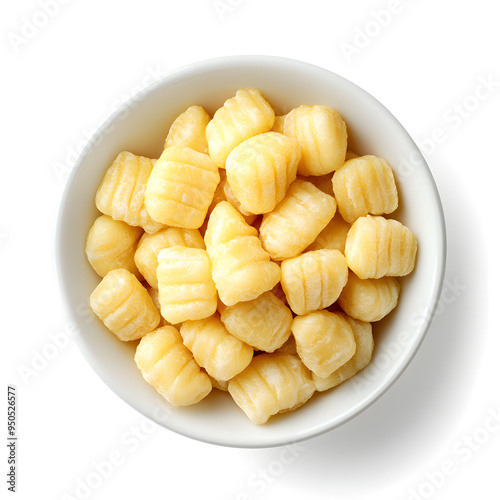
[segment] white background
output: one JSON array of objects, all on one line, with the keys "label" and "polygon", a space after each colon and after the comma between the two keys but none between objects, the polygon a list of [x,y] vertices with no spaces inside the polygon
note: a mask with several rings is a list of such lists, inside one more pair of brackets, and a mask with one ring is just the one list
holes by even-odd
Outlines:
[{"label": "white background", "polygon": [[[500,498],[500,408],[496,282],[493,232],[498,232],[497,195],[500,86],[498,14],[493,1],[363,0],[355,2],[318,0],[220,0],[172,1],[25,0],[4,3],[1,19],[1,127],[2,149],[0,211],[1,302],[3,388],[15,384],[18,397],[18,458],[17,499],[199,498],[219,499],[364,499],[377,500]],[[65,181],[77,155],[96,127],[124,100],[170,70],[201,59],[238,54],[272,54],[304,60],[332,70],[366,89],[394,113],[422,148],[438,185],[445,211],[449,246],[443,306],[413,363],[389,392],[359,417],[336,430],[289,449],[240,450],[199,443],[153,425],[113,394],[91,369],[70,337],[69,319],[60,298],[54,262],[55,225]],[[7,471],[7,447],[1,455]],[[7,491],[5,474],[0,489]]]}]

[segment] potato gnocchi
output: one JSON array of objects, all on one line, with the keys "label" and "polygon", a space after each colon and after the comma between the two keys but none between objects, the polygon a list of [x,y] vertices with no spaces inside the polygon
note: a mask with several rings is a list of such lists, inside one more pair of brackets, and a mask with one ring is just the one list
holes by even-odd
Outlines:
[{"label": "potato gnocchi", "polygon": [[320,377],[327,377],[351,359],[356,349],[356,343],[351,326],[343,317],[336,313],[324,310],[315,311],[305,315],[300,315],[295,317],[292,324],[292,330],[296,343],[297,352],[300,358],[307,368]]},{"label": "potato gnocchi", "polygon": [[162,315],[170,324],[177,324],[189,319],[193,320],[207,318],[215,312],[217,307],[217,293],[211,272],[211,265],[209,257],[204,249],[175,246],[160,251],[158,255],[158,266],[157,270],[159,297]]},{"label": "potato gnocchi", "polygon": [[197,403],[209,394],[212,389],[211,380],[195,361],[192,353],[183,343],[182,338],[178,330],[172,326],[164,326],[149,333],[142,337],[136,350],[135,361],[145,380],[150,384],[170,403],[175,406],[185,406]]},{"label": "potato gnocchi", "polygon": [[130,226],[123,221],[115,220],[106,215],[102,215],[96,219],[87,236],[85,251],[89,262],[98,275],[103,277],[111,270],[123,268],[129,271],[138,278],[142,279],[141,275],[134,261],[134,256],[136,251],[137,243],[143,232],[142,228],[138,227]]},{"label": "potato gnocchi", "polygon": [[385,276],[405,276],[413,270],[416,261],[417,245],[417,240],[414,234],[405,226],[395,219],[386,219],[382,216],[367,216],[358,218],[350,228],[346,239],[345,254],[349,268],[361,279],[378,278]]},{"label": "potato gnocchi", "polygon": [[304,253],[294,258],[285,260],[281,263],[281,284],[288,303],[295,314],[303,315],[316,310],[324,309],[331,305],[337,300],[347,281],[348,275],[347,263],[344,255],[338,250],[323,249]]},{"label": "potato gnocchi", "polygon": [[106,275],[92,293],[90,297],[90,307],[106,326],[112,332],[121,340],[125,341],[136,340],[157,327],[160,321],[160,316],[153,301],[147,291],[135,276],[125,269],[116,269],[107,273]]},{"label": "potato gnocchi", "polygon": [[312,373],[312,378],[318,391],[324,391],[334,387],[349,379],[369,364],[373,354],[374,342],[371,323],[356,320],[341,312],[336,313],[348,322],[352,329],[356,346],[354,354],[348,361],[328,376],[322,377]]},{"label": "potato gnocchi", "polygon": [[139,226],[149,233],[153,233],[162,228],[163,224],[153,219],[146,207],[145,200],[146,186],[154,165],[155,160],[124,151],[119,154],[107,171],[97,191],[95,201],[98,210],[114,219],[123,221],[131,226]]},{"label": "potato gnocchi", "polygon": [[216,165],[221,168],[225,168],[226,159],[232,150],[245,140],[262,133],[267,132],[274,126],[275,114],[273,109],[263,96],[259,89],[248,88],[238,90],[235,96],[226,100],[223,106],[216,111],[213,118],[206,127],[206,135],[208,142],[210,156]]},{"label": "potato gnocchi", "polygon": [[257,234],[257,230],[247,224],[240,213],[229,202],[220,202],[211,213],[205,236],[205,242],[212,264],[213,276],[221,301],[227,306],[233,305],[239,302],[251,300],[274,287],[280,281],[280,269],[279,265],[271,261],[269,255],[263,248]]},{"label": "potato gnocchi", "polygon": [[401,286],[397,277],[411,273],[416,263],[418,244],[415,234],[397,220],[384,217],[400,205],[396,179],[386,159],[371,154],[358,155],[348,148],[347,126],[339,112],[327,105],[301,105],[277,116],[261,90],[244,87],[228,98],[211,117],[201,105],[189,106],[172,121],[158,160],[122,151],[105,173],[94,200],[99,213],[88,233],[84,250],[100,281],[90,296],[90,306],[106,328],[122,341],[138,340],[134,361],[145,380],[173,406],[197,404],[215,388],[225,392],[254,424],[263,424],[276,414],[295,410],[308,401],[314,393],[329,390],[352,378],[371,361],[374,348],[373,325],[397,308]]},{"label": "potato gnocchi", "polygon": [[392,169],[384,159],[371,155],[367,155],[349,160],[336,170],[332,178],[332,186],[338,205],[338,209],[344,220],[350,223],[354,222],[357,218],[370,214],[375,215],[390,214],[398,208],[398,194]]},{"label": "potato gnocchi", "polygon": [[225,307],[221,312],[221,320],[231,334],[260,351],[273,352],[284,344],[291,335],[291,327],[293,318],[290,309],[278,298],[271,291],[267,291],[255,299],[238,303],[232,306]]},{"label": "potato gnocchi", "polygon": [[254,357],[251,363],[242,373],[231,379],[228,385],[228,390],[234,400],[252,421],[257,424],[263,424],[273,415],[295,409],[301,406],[313,395],[315,388],[310,372],[296,355],[282,353],[266,353]]},{"label": "potato gnocchi", "polygon": [[158,289],[157,269],[158,265],[158,254],[163,249],[175,246],[180,246],[205,249],[204,241],[199,231],[195,229],[188,229],[172,227],[167,227],[153,234],[144,234],[139,241],[133,257],[135,264],[142,275],[151,287]]},{"label": "potato gnocchi", "polygon": [[202,106],[194,105],[188,108],[175,119],[170,128],[164,144],[164,149],[174,146],[187,147],[201,153],[208,155],[208,143],[206,137],[206,127],[210,120],[210,116]]},{"label": "potato gnocchi", "polygon": [[278,204],[274,210],[264,215],[260,228],[260,236],[263,246],[273,260],[279,261],[296,256],[311,244],[334,216],[336,209],[335,199],[315,187],[312,183],[297,179],[290,186],[284,199]]},{"label": "potato gnocchi", "polygon": [[180,330],[184,343],[192,352],[195,359],[201,367],[205,368],[208,374],[219,381],[227,381],[245,369],[253,358],[253,348],[230,334],[216,313],[208,318],[199,320],[188,320],[183,323]]},{"label": "potato gnocchi", "polygon": [[376,279],[361,279],[354,273],[350,271],[348,279],[338,298],[338,302],[344,312],[345,312],[351,317],[366,322],[375,322],[380,320],[392,311],[396,306],[398,301],[400,289],[400,284],[396,278],[388,276]]},{"label": "potato gnocchi", "polygon": [[153,219],[166,225],[191,229],[197,229],[202,225],[220,179],[218,169],[208,156],[186,147],[172,146],[165,149],[153,168],[147,182],[145,197],[147,210]]},{"label": "potato gnocchi", "polygon": [[238,145],[229,155],[226,162],[227,179],[232,190],[244,210],[256,214],[261,214],[269,212],[284,198],[287,190],[296,177],[297,167],[300,157],[300,146],[296,140],[275,132],[268,132],[250,138]]},{"label": "potato gnocchi", "polygon": [[345,122],[339,112],[332,107],[320,105],[303,105],[294,109],[287,114],[284,121],[284,134],[297,139],[301,147],[302,153],[298,168],[298,173],[305,176],[319,176],[333,172],[344,163],[347,149],[347,130]]}]

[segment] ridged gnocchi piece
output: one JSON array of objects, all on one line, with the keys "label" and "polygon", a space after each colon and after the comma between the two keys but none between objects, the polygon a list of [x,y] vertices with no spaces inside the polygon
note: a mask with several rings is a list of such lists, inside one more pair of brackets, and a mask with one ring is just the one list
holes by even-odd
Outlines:
[{"label": "ridged gnocchi piece", "polygon": [[96,194],[95,201],[98,210],[116,220],[121,220],[132,226],[139,226],[149,233],[154,233],[164,226],[149,215],[145,203],[145,194],[146,186],[154,165],[154,160],[124,151],[120,153],[106,172]]},{"label": "ridged gnocchi piece", "polygon": [[209,394],[212,388],[212,384],[209,377],[195,361],[191,352],[183,343],[179,332],[174,326],[164,326],[149,333],[142,338],[136,350],[135,361],[145,380],[150,384],[171,404],[175,406],[185,406],[197,403]]},{"label": "ridged gnocchi piece", "polygon": [[123,341],[136,340],[157,327],[160,321],[160,316],[153,301],[147,291],[134,275],[125,269],[116,269],[107,273],[92,293],[90,297],[90,307],[110,331]]},{"label": "ridged gnocchi piece", "polygon": [[258,350],[269,352],[273,352],[284,344],[291,334],[292,314],[289,308],[269,290],[253,300],[243,302],[224,308],[221,312],[221,319],[228,331],[237,338]]},{"label": "ridged gnocchi piece", "polygon": [[239,302],[251,300],[274,287],[280,281],[280,269],[279,265],[271,261],[268,253],[263,249],[255,228],[247,224],[240,213],[229,202],[221,202],[215,207],[210,217],[205,235],[205,242],[212,265],[212,273],[221,301],[226,305],[233,305]]},{"label": "ridged gnocchi piece", "polygon": [[249,366],[229,382],[228,391],[236,403],[255,424],[264,424],[272,415],[293,410],[303,405],[315,392],[315,387],[309,371],[300,360],[294,355],[282,353],[264,353],[254,357]]},{"label": "ridged gnocchi piece", "polygon": [[346,222],[352,223],[359,217],[370,214],[375,215],[390,214],[398,208],[398,193],[392,169],[384,159],[373,155],[366,155],[349,160],[336,170],[332,179],[332,184],[339,211]]},{"label": "ridged gnocchi piece", "polygon": [[348,232],[351,226],[349,223],[345,222],[341,215],[337,212],[333,218],[310,246],[305,250],[308,251],[323,249],[336,249],[343,253],[345,252],[345,244]]},{"label": "ridged gnocchi piece", "polygon": [[292,324],[292,332],[296,342],[297,352],[304,365],[317,375],[321,377],[326,377],[330,375],[353,357],[356,349],[356,345],[352,327],[346,319],[337,313],[322,310],[295,317]]},{"label": "ridged gnocchi piece", "polygon": [[243,141],[255,135],[269,131],[273,127],[275,116],[274,111],[270,104],[264,98],[260,90],[253,88],[245,88],[237,91],[235,96],[226,100],[223,106],[216,111],[213,118],[206,127],[206,135],[208,142],[210,156],[216,165],[221,168],[225,168],[225,162],[230,152]]},{"label": "ridged gnocchi piece", "polygon": [[190,229],[197,229],[202,225],[220,179],[218,169],[208,156],[186,147],[172,146],[164,150],[154,167],[148,180],[145,197],[147,209],[153,219],[165,225]]},{"label": "ridged gnocchi piece", "polygon": [[398,302],[400,287],[398,280],[394,277],[387,276],[376,279],[360,279],[352,272],[350,272],[347,282],[338,299],[339,304],[346,314],[356,319],[367,322],[375,322],[380,320],[392,311],[396,306]]},{"label": "ridged gnocchi piece", "polygon": [[281,265],[281,284],[289,306],[295,314],[303,315],[313,311],[326,308],[336,301],[347,281],[348,275],[348,270],[345,256],[337,250],[322,249],[305,253],[293,258],[284,260]]},{"label": "ridged gnocchi piece", "polygon": [[188,108],[175,119],[170,128],[164,144],[164,150],[174,145],[189,148],[201,153],[208,155],[208,144],[205,133],[206,127],[210,120],[210,116],[202,106],[194,105]]},{"label": "ridged gnocchi piece", "polygon": [[371,323],[356,320],[341,312],[337,314],[344,318],[350,325],[352,329],[356,345],[356,349],[354,354],[351,359],[344,364],[327,377],[321,377],[312,372],[312,378],[318,391],[324,391],[336,386],[347,380],[356,374],[368,365],[371,360],[374,347],[374,342]]},{"label": "ridged gnocchi piece", "polygon": [[285,197],[275,208],[272,212],[264,214],[260,229],[260,236],[263,246],[273,260],[279,261],[296,256],[312,243],[335,215],[336,203],[334,198],[324,193],[309,182],[298,179],[291,184]]},{"label": "ridged gnocchi piece", "polygon": [[87,236],[85,251],[89,262],[96,273],[103,277],[110,271],[114,269],[123,268],[128,270],[138,278],[142,279],[141,275],[134,262],[134,253],[139,239],[143,233],[142,228],[131,226],[122,221],[115,220],[106,215],[102,215],[95,220]]},{"label": "ridged gnocchi piece", "polygon": [[209,318],[193,321],[184,321],[180,330],[184,343],[193,354],[194,358],[200,366],[204,368],[210,376],[220,381],[227,381],[245,369],[252,360],[254,351],[252,347],[230,334],[216,313]]},{"label": "ridged gnocchi piece", "polygon": [[158,288],[157,270],[158,264],[158,255],[161,250],[174,246],[181,246],[205,249],[204,241],[200,233],[197,229],[188,229],[173,227],[167,227],[153,234],[144,234],[139,241],[134,257],[135,264],[150,286],[154,288]]},{"label": "ridged gnocchi piece", "polygon": [[346,241],[345,252],[348,266],[360,279],[379,278],[386,276],[403,276],[409,274],[413,269],[415,264],[418,244],[415,235],[405,226],[398,221],[380,216],[369,216],[357,218],[349,230]]},{"label": "ridged gnocchi piece", "polygon": [[300,147],[297,140],[275,132],[268,132],[250,138],[238,145],[229,155],[226,162],[227,179],[236,197],[239,201],[243,209],[251,213],[258,214],[269,212],[283,199],[289,186],[296,179],[297,167],[300,156]]},{"label": "ridged gnocchi piece", "polygon": [[321,105],[302,105],[290,111],[286,116],[284,124],[284,131],[285,135],[296,138],[300,144],[302,153],[298,168],[298,173],[307,176],[311,175],[318,176],[333,172],[344,163],[347,149],[347,130],[345,122],[339,112],[332,107]]},{"label": "ridged gnocchi piece", "polygon": [[217,291],[211,275],[211,265],[209,257],[206,251],[202,249],[179,246],[174,246],[160,251],[158,255],[158,263],[157,272],[159,296],[162,316],[170,323],[175,324],[188,320],[204,319],[210,316],[217,310]]}]

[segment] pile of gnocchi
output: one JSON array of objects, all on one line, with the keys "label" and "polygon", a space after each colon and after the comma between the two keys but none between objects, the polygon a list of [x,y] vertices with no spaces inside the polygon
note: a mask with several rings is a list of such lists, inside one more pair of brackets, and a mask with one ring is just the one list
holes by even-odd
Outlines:
[{"label": "pile of gnocchi", "polygon": [[398,194],[393,170],[383,158],[371,155],[360,156],[348,150],[347,126],[339,112],[326,105],[302,105],[279,117],[260,90],[246,87],[227,99],[211,118],[202,106],[192,105],[172,122],[160,158],[152,159],[121,151],[106,172],[94,199],[100,214],[88,232],[85,251],[91,266],[103,278],[90,296],[90,307],[109,330],[122,341],[138,341],[134,360],[143,376],[171,405],[183,406],[198,403],[215,388],[227,392],[253,423],[262,424],[275,414],[293,410],[304,404],[315,393],[333,388],[362,370],[371,361],[374,344],[371,324],[383,318],[396,307],[401,289],[397,277],[411,273],[415,265],[418,242],[413,232],[398,221],[385,216],[398,208]]}]

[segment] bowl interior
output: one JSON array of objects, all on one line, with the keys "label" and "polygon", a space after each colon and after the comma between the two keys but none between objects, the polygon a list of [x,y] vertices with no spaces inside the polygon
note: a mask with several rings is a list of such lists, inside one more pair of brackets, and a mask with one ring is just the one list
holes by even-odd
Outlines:
[{"label": "bowl interior", "polygon": [[[429,325],[433,310],[437,302],[443,277],[445,254],[445,233],[441,204],[431,173],[415,144],[394,116],[374,98],[355,85],[328,71],[302,62],[272,57],[247,56],[206,61],[176,71],[150,87],[139,96],[122,106],[103,126],[89,143],[69,179],[61,206],[57,239],[57,263],[62,288],[69,311],[82,330],[76,340],[87,359],[106,384],[125,401],[149,418],[176,432],[199,440],[228,446],[253,447],[282,445],[304,439],[332,429],[356,415],[379,397],[399,376],[415,354]],[[211,114],[241,87],[258,87],[280,115],[301,104],[326,104],[338,109],[348,125],[349,148],[359,154],[374,154],[384,157],[396,171],[402,206],[392,216],[410,227],[419,240],[418,262],[414,272],[403,280],[399,305],[388,317],[374,326],[375,348],[373,361],[364,371],[335,389],[316,395],[304,406],[295,412],[274,417],[264,426],[253,425],[227,394],[215,390],[198,405],[184,408],[171,407],[143,379],[133,360],[136,343],[123,343],[108,331],[88,308],[88,297],[100,280],[87,262],[84,250],[87,233],[98,213],[94,203],[95,194],[106,169],[120,151],[126,150],[136,154],[158,158],[170,125],[174,118],[192,104],[200,104]]]}]

